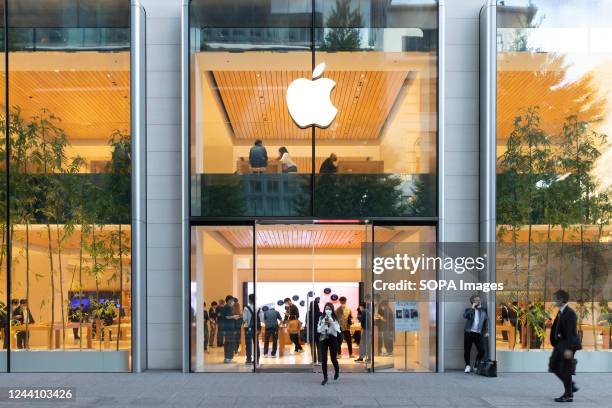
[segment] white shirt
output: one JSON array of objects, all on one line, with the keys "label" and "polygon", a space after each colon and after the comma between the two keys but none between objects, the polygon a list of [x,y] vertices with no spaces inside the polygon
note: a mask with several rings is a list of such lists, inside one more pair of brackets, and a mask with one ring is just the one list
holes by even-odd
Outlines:
[{"label": "white shirt", "polygon": [[472,332],[480,333],[479,328],[480,314],[480,310],[478,309],[474,309],[474,320],[471,329]]},{"label": "white shirt", "polygon": [[295,162],[292,159],[288,153],[283,153],[283,154],[280,160],[281,163],[286,165],[288,167],[292,166],[296,166],[297,167]]},{"label": "white shirt", "polygon": [[325,321],[326,316],[325,314],[320,317],[317,327],[317,332],[321,334],[326,334],[324,335],[336,337],[338,333],[341,333],[339,322],[330,318],[331,324],[327,325]]}]

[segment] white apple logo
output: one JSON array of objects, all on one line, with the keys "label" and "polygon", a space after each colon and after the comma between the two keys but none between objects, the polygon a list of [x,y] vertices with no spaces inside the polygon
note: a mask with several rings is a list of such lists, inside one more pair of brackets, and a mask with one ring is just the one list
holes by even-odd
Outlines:
[{"label": "white apple logo", "polygon": [[336,84],[333,80],[326,78],[317,78],[321,76],[325,68],[325,63],[321,63],[314,68],[312,76],[312,80],[301,78],[295,80],[288,86],[286,98],[289,112],[293,119],[300,128],[305,128],[314,125],[321,128],[327,128],[333,121],[337,113],[337,109],[332,103],[330,97],[331,92]]}]

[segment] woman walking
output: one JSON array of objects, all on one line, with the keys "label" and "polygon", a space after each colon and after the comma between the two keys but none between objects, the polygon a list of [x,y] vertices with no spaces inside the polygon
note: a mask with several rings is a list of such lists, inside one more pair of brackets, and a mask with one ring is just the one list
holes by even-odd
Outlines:
[{"label": "woman walking", "polygon": [[337,380],[339,376],[339,367],[337,359],[338,341],[338,336],[340,332],[340,326],[334,310],[334,305],[330,302],[325,304],[323,315],[319,319],[317,329],[320,339],[320,348],[321,354],[320,358],[322,363],[323,380],[321,385],[325,385],[328,381],[327,368],[327,356],[329,353],[335,371],[334,380]]}]

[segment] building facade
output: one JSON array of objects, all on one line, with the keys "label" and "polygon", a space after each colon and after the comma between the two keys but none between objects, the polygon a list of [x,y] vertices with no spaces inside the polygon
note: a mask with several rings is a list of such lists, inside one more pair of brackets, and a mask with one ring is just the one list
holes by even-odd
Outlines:
[{"label": "building facade", "polygon": [[[210,0],[61,0],[44,2],[4,0],[3,5],[3,150],[3,239],[0,282],[4,305],[2,371],[134,371],[172,369],[195,372],[317,371],[311,322],[315,301],[337,305],[343,296],[352,315],[341,351],[341,369],[356,372],[439,372],[463,367],[464,295],[438,292],[416,299],[372,285],[371,258],[393,252],[399,245],[428,248],[447,243],[495,243],[489,278],[505,283],[506,290],[485,296],[491,318],[488,347],[504,371],[544,371],[551,346],[547,341],[554,289],[570,288],[584,346],[580,364],[585,371],[612,371],[610,241],[609,101],[611,6],[605,2],[511,1],[237,0],[221,3]],[[265,355],[247,365],[245,329],[215,319],[228,295],[238,300],[239,315],[254,293],[253,311],[284,311],[286,297],[295,306],[302,329],[295,332],[304,352],[293,351],[286,329],[255,334]],[[398,304],[409,305],[411,330],[398,330]],[[357,306],[364,301],[371,319],[357,325]],[[366,345],[363,363],[357,359],[360,342]]]}]

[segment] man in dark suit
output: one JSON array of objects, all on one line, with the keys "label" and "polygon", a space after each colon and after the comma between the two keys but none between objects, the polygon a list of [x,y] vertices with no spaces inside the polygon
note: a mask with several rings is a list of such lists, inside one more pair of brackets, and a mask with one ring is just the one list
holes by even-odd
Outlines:
[{"label": "man in dark suit", "polygon": [[573,402],[573,392],[579,391],[572,379],[575,369],[575,365],[574,355],[576,351],[581,349],[581,343],[577,331],[577,317],[575,311],[568,306],[569,294],[563,290],[559,290],[553,294],[553,300],[559,311],[552,325],[550,340],[553,347],[553,351],[549,361],[549,371],[554,373],[563,382],[564,388],[564,394],[560,397],[555,399],[556,402]]},{"label": "man in dark suit", "polygon": [[[27,303],[27,299],[21,299],[17,308],[13,312],[13,319],[17,320],[21,324],[30,324],[35,323],[34,319],[30,311]],[[16,332],[17,344],[18,349],[23,349],[27,347],[28,337],[28,333],[24,330]]]}]

